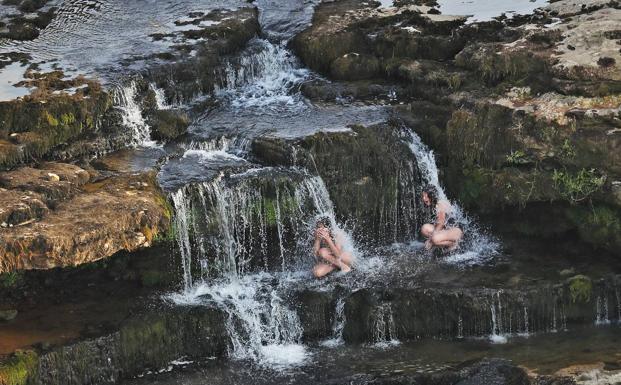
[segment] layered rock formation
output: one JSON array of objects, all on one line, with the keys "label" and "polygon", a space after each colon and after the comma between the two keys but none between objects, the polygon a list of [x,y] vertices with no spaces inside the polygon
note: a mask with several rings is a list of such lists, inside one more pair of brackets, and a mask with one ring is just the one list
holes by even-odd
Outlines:
[{"label": "layered rock formation", "polygon": [[106,178],[99,178],[76,166],[59,163],[44,163],[37,168],[25,167],[0,175],[0,199],[4,204],[0,210],[2,221],[0,232],[0,272],[28,269],[47,269],[55,267],[74,266],[110,256],[121,250],[131,251],[151,244],[155,238],[168,230],[171,213],[166,200],[155,183],[153,174],[119,175]]},{"label": "layered rock formation", "polygon": [[558,1],[532,15],[464,25],[465,18],[439,15],[428,6],[402,5],[384,8],[344,1],[319,5],[312,26],[298,36],[291,44],[308,66],[335,79],[355,81],[346,86],[333,87],[319,82],[305,87],[306,95],[325,100],[344,96],[390,100],[370,90],[388,90],[401,105],[402,116],[438,153],[447,187],[466,207],[487,215],[503,209],[503,219],[515,218],[513,231],[549,236],[573,232],[579,234],[584,241],[614,251],[619,245],[621,203],[618,199],[619,161],[620,53],[618,31],[619,5],[615,2],[599,2],[589,7],[580,7],[570,1]]}]

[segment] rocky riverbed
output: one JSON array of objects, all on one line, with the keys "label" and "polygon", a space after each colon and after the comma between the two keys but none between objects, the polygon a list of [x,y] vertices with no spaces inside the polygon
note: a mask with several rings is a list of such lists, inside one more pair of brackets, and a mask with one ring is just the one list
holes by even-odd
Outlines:
[{"label": "rocky riverbed", "polygon": [[[0,3],[0,385],[51,384],[293,383],[416,384],[615,384],[621,375],[618,342],[621,319],[621,170],[619,152],[621,133],[621,5],[616,1],[492,2],[410,1],[163,1],[152,4],[81,0],[5,1]],[[459,250],[451,253],[425,251],[417,233],[431,214],[420,199],[421,188],[430,183],[455,204],[457,222],[467,234]],[[310,244],[315,220],[323,216],[343,231],[357,260],[351,275],[336,274],[321,281],[311,278]]]}]

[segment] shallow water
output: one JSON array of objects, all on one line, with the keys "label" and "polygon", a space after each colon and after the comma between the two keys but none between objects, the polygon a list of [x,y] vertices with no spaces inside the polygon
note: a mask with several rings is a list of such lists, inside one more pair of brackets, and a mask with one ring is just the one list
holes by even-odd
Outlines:
[{"label": "shallow water", "polygon": [[465,15],[469,16],[468,23],[476,22],[489,21],[504,14],[509,17],[516,15],[524,15],[532,13],[532,11],[548,4],[548,0],[439,0],[439,10],[446,15]]},{"label": "shallow water", "polygon": [[[83,74],[96,75],[105,79],[117,76],[120,70],[128,71],[122,64],[139,57],[166,51],[170,44],[153,40],[149,35],[157,33],[169,33],[179,29],[173,22],[186,16],[193,11],[207,11],[215,9],[235,9],[246,4],[240,0],[211,0],[207,1],[189,0],[184,1],[154,0],[127,1],[121,0],[101,1],[97,0],[58,0],[51,4],[59,7],[58,14],[51,24],[41,31],[40,36],[32,41],[21,42],[5,40],[0,42],[0,54],[10,52],[26,53],[32,56],[32,62],[57,61],[62,68],[76,70]],[[141,63],[130,65],[129,69],[141,69]]]},{"label": "shallow water", "polygon": [[[489,357],[495,357],[509,359],[540,374],[552,374],[561,369],[572,365],[603,362],[620,353],[621,336],[618,326],[600,329],[586,329],[518,339],[508,345],[496,345],[483,340],[442,341],[426,340],[380,348],[373,346],[350,346],[333,349],[317,346],[309,349],[310,359],[306,365],[284,371],[257,368],[248,362],[222,362],[216,361],[201,363],[201,367],[177,366],[173,373],[156,376],[148,375],[144,378],[126,382],[132,385],[152,384],[157,385],[181,384],[185,385],[228,384],[313,384],[362,382],[376,378],[388,378],[419,373],[430,373],[458,367],[464,363]],[[611,372],[619,371],[618,367]]]}]

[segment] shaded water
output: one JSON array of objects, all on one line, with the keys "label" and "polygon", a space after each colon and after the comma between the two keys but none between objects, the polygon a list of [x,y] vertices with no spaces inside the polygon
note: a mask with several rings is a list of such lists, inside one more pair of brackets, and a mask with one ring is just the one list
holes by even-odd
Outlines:
[{"label": "shaded water", "polygon": [[[334,383],[361,384],[380,379],[398,381],[400,377],[420,373],[432,373],[458,367],[463,364],[488,357],[497,357],[509,359],[540,374],[553,374],[559,370],[577,364],[598,364],[619,353],[618,345],[621,341],[618,329],[607,328],[595,330],[586,329],[519,339],[510,344],[495,345],[483,340],[467,340],[456,342],[429,340],[402,344],[385,349],[369,346],[352,345],[335,349],[311,347],[312,359],[305,365],[292,370],[276,373],[272,371],[250,368],[239,362],[205,362],[201,368],[189,366],[174,373],[134,380],[127,383],[133,385],[150,384],[163,385],[182,384],[186,385],[223,384],[317,384]],[[585,384],[597,384],[616,383],[604,381],[586,382],[590,376],[584,376]],[[606,375],[612,379],[619,375],[618,367]],[[592,377],[598,376],[597,369]]]}]

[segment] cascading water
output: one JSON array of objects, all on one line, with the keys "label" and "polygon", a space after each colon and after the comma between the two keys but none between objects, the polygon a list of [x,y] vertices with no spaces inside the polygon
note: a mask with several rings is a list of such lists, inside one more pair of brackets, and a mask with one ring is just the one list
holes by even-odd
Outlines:
[{"label": "cascading water", "polygon": [[336,347],[341,345],[344,343],[343,336],[343,332],[345,327],[346,319],[344,310],[345,306],[345,300],[342,298],[338,298],[336,302],[334,317],[332,328],[332,337],[329,339],[322,342],[322,345],[328,347]]},{"label": "cascading water", "polygon": [[609,311],[608,303],[608,299],[606,295],[598,295],[596,303],[596,316],[595,325],[606,325],[610,324]]},{"label": "cascading water", "polygon": [[375,310],[373,316],[373,341],[375,347],[384,348],[400,344],[400,342],[397,338],[396,333],[396,329],[391,303],[385,303],[378,306]]},{"label": "cascading water", "polygon": [[[247,359],[268,367],[294,366],[303,363],[309,355],[301,342],[303,330],[296,312],[287,307],[283,295],[287,281],[299,279],[309,275],[310,238],[316,218],[324,215],[334,221],[333,206],[321,177],[311,176],[303,172],[264,168],[250,170],[227,177],[221,175],[212,181],[187,185],[170,195],[176,210],[175,222],[184,275],[184,292],[170,295],[170,299],[179,304],[215,303],[229,314],[226,326],[231,341],[230,356],[236,359]],[[293,272],[303,268],[301,273]]]},{"label": "cascading water", "polygon": [[219,75],[220,80],[219,89],[216,93],[219,97],[229,100],[233,108],[266,108],[271,109],[285,106],[289,109],[301,104],[302,98],[300,94],[292,91],[310,76],[310,72],[301,66],[297,58],[282,44],[270,42],[266,40],[258,38],[249,43],[249,49],[237,59],[227,62]]},{"label": "cascading water", "polygon": [[151,88],[155,95],[155,99],[157,108],[160,110],[167,110],[172,108],[172,106],[167,103],[166,98],[164,91],[160,88],[159,88],[154,84],[150,84],[150,88]]},{"label": "cascading water", "polygon": [[501,298],[501,292],[499,291],[493,295],[490,307],[491,317],[491,325],[492,325],[490,338],[491,342],[498,344],[503,344],[507,342],[507,334],[503,326],[503,308]]},{"label": "cascading water", "polygon": [[136,82],[132,80],[126,85],[118,88],[115,96],[115,100],[117,107],[121,112],[123,125],[129,129],[131,133],[131,144],[134,146],[140,146],[147,147],[155,145],[155,142],[151,140],[151,134],[150,127],[145,121],[140,107],[136,100],[137,96],[137,87]]},{"label": "cascading water", "polygon": [[315,218],[322,215],[333,218],[333,209],[325,186],[321,178],[300,172],[286,172],[278,169],[265,168],[251,170],[227,177],[222,174],[212,181],[186,185],[170,195],[176,212],[175,222],[180,253],[182,258],[186,288],[193,287],[192,270],[199,266],[201,271],[200,279],[205,279],[210,274],[214,276],[239,276],[251,270],[279,267],[281,271],[304,266],[305,262],[297,256],[307,254]]},{"label": "cascading water", "polygon": [[[464,232],[464,239],[461,243],[460,248],[456,252],[445,258],[445,261],[459,263],[478,263],[483,262],[497,253],[498,245],[495,241],[481,231],[473,220],[469,218],[460,206],[455,202],[451,202],[453,210],[452,216],[457,224]],[[422,141],[420,137],[410,129],[404,128],[403,132],[403,136],[413,154],[416,157],[420,173],[425,182],[434,186],[437,190],[439,195],[439,199],[448,200],[447,196],[439,179],[439,173],[434,154]]]}]

